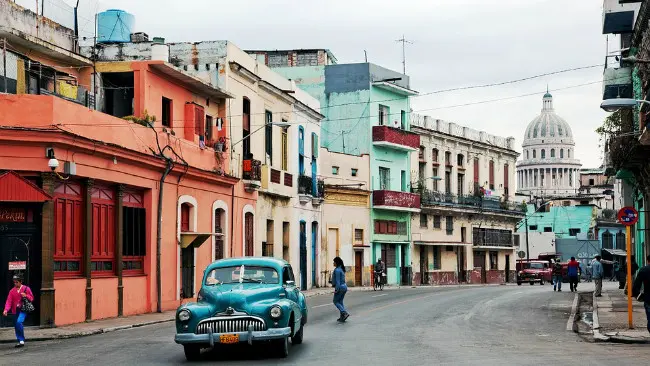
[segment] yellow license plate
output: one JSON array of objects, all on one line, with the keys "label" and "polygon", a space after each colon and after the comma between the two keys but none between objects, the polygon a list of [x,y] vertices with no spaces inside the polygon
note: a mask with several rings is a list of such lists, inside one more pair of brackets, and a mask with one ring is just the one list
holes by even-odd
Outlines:
[{"label": "yellow license plate", "polygon": [[227,344],[231,344],[238,343],[239,341],[239,335],[236,335],[226,334],[224,335],[220,335],[220,343]]}]

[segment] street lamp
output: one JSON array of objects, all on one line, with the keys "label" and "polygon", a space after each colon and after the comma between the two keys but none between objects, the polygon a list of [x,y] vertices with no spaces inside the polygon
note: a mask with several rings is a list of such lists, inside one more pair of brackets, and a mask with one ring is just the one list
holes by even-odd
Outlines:
[{"label": "street lamp", "polygon": [[602,109],[608,112],[615,112],[622,109],[631,109],[639,105],[644,103],[646,104],[650,104],[650,101],[644,100],[639,100],[631,98],[615,98],[603,100],[600,106]]}]

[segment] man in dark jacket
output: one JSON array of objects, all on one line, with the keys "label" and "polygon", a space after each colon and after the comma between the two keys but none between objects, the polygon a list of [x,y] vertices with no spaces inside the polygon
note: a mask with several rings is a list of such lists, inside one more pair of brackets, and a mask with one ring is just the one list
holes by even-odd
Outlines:
[{"label": "man in dark jacket", "polygon": [[646,265],[639,270],[633,285],[632,293],[634,297],[638,297],[641,292],[641,288],[643,285],[644,297],[644,306],[646,314],[647,320],[647,326],[649,333],[650,331],[650,269],[650,255],[648,255]]},{"label": "man in dark jacket", "polygon": [[562,277],[562,265],[559,260],[556,260],[553,266],[552,271],[553,291],[554,289],[555,292],[557,287],[557,291],[561,292],[562,282],[563,278]]},{"label": "man in dark jacket", "polygon": [[567,268],[571,292],[577,291],[577,287],[579,280],[580,266],[579,262],[576,261],[575,257],[571,257],[570,261],[568,263],[568,268]]}]

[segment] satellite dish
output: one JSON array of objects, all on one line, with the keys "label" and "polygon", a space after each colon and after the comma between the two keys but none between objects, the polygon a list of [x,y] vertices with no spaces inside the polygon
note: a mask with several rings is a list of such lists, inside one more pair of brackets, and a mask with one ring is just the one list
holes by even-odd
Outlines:
[{"label": "satellite dish", "polygon": [[517,253],[519,258],[521,259],[525,258],[526,254],[525,251],[520,251]]}]

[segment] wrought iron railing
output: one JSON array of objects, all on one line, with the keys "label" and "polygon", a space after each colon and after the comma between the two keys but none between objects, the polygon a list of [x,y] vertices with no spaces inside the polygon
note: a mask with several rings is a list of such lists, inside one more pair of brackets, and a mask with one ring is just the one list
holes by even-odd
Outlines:
[{"label": "wrought iron railing", "polygon": [[298,192],[299,194],[308,195],[312,195],[313,189],[312,177],[304,175],[300,175],[298,178]]},{"label": "wrought iron railing", "polygon": [[243,179],[257,181],[261,181],[261,161],[253,159],[247,159],[243,161]]},{"label": "wrought iron railing", "polygon": [[485,210],[496,211],[506,211],[519,213],[523,215],[526,211],[525,205],[515,202],[504,200],[497,198],[487,197],[479,195],[458,195],[449,193],[425,190],[415,191],[420,194],[422,206],[461,206]]}]

